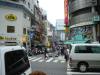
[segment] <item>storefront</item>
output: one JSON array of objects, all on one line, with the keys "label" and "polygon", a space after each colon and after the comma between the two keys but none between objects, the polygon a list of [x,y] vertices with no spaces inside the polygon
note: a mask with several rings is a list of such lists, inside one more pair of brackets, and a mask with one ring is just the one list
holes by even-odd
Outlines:
[{"label": "storefront", "polygon": [[93,40],[93,36],[92,25],[87,25],[89,26],[83,26],[79,27],[71,28],[70,32],[71,31],[70,37],[71,35],[71,39],[76,41],[77,40],[85,41],[87,39],[92,41]]},{"label": "storefront", "polygon": [[19,43],[16,42],[16,38],[14,37],[2,36],[0,36],[0,45],[17,45]]}]

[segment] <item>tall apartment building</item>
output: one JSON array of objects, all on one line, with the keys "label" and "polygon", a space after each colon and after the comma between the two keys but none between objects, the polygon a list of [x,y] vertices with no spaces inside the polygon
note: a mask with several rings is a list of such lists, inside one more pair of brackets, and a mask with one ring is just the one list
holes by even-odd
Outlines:
[{"label": "tall apartment building", "polygon": [[57,19],[56,22],[56,34],[58,43],[60,41],[65,41],[65,30],[64,25],[65,27],[64,20],[65,19]]},{"label": "tall apartment building", "polygon": [[100,8],[99,10],[100,6],[100,0],[69,0],[69,19],[70,33],[71,39],[76,40],[82,40],[80,41],[84,40],[82,41],[86,42],[88,41],[86,40],[90,40],[88,42],[98,41],[100,41]]},{"label": "tall apartment building", "polygon": [[47,22],[47,45],[51,47],[52,47],[53,44],[55,40],[55,28],[48,20]]}]

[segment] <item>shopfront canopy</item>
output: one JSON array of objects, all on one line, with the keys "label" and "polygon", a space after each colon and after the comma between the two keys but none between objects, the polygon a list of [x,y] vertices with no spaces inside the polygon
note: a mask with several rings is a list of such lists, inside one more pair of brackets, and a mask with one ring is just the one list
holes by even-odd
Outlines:
[{"label": "shopfront canopy", "polygon": [[85,43],[89,40],[68,40],[63,43],[65,44],[76,44],[81,43]]},{"label": "shopfront canopy", "polygon": [[68,41],[64,41],[64,44],[73,44],[73,41],[71,40],[66,40]]}]

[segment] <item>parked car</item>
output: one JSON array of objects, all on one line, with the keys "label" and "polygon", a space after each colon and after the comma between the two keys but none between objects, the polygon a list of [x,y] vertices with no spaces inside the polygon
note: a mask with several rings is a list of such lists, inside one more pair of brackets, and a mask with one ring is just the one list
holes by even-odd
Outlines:
[{"label": "parked car", "polygon": [[18,46],[1,46],[0,49],[0,75],[28,75],[32,72],[31,69],[30,64],[28,59],[27,54],[25,51],[25,48]]},{"label": "parked car", "polygon": [[88,70],[90,68],[100,68],[100,44],[72,44],[72,46],[69,57],[70,59],[69,63],[71,68],[77,68],[79,71],[84,72]]}]

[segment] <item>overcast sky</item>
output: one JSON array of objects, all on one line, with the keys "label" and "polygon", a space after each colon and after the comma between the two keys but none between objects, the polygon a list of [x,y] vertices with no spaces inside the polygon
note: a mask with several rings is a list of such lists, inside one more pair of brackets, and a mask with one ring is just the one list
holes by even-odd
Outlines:
[{"label": "overcast sky", "polygon": [[50,22],[55,26],[56,20],[57,19],[63,19],[64,17],[64,0],[39,0],[39,3],[40,7],[44,9],[44,11],[45,9],[47,13],[47,17]]}]

